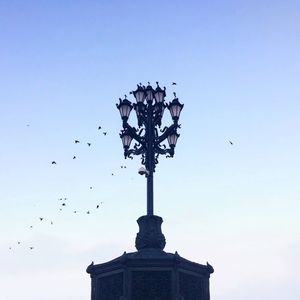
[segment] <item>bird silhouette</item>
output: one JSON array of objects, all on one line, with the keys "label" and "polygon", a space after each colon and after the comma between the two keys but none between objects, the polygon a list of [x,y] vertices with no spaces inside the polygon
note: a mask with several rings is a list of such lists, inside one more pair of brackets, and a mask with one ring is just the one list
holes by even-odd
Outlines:
[{"label": "bird silhouette", "polygon": [[59,198],[59,200],[63,200],[63,198]]},{"label": "bird silhouette", "polygon": [[114,176],[114,173],[111,173],[112,176]]},{"label": "bird silhouette", "polygon": [[50,164],[54,165],[52,164],[57,164],[56,161],[51,161],[53,162]]},{"label": "bird silhouette", "polygon": [[98,126],[98,130],[101,130],[102,127],[100,126]]},{"label": "bird silhouette", "polygon": [[30,227],[31,228],[33,228],[32,224]]},{"label": "bird silhouette", "polygon": [[67,200],[66,196],[64,199],[65,200]]},{"label": "bird silhouette", "polygon": [[101,206],[97,205],[96,208],[97,209]]},{"label": "bird silhouette", "polygon": [[92,186],[90,186],[90,189],[92,189]]},{"label": "bird silhouette", "polygon": [[66,206],[66,204],[64,203],[62,203],[62,206]]},{"label": "bird silhouette", "polygon": [[35,248],[33,247],[29,247],[30,250],[33,250]]},{"label": "bird silhouette", "polygon": [[19,246],[21,242],[18,241],[19,242],[17,242]]},{"label": "bird silhouette", "polygon": [[43,219],[42,217],[39,218],[41,222]]},{"label": "bird silhouette", "polygon": [[87,144],[90,148],[91,145],[92,144],[88,142]]},{"label": "bird silhouette", "polygon": [[76,209],[73,213],[77,213]]},{"label": "bird silhouette", "polygon": [[90,211],[85,212],[88,214],[90,214]]},{"label": "bird silhouette", "polygon": [[232,146],[233,144],[233,142],[229,140],[229,142]]},{"label": "bird silhouette", "polygon": [[107,132],[103,132],[103,135],[106,136],[107,134]]},{"label": "bird silhouette", "polygon": [[172,85],[177,85],[177,83],[176,82],[172,82]]},{"label": "bird silhouette", "polygon": [[76,156],[73,156],[73,159],[76,159]]},{"label": "bird silhouette", "polygon": [[75,143],[80,143],[80,141],[79,140],[75,140]]},{"label": "bird silhouette", "polygon": [[53,225],[53,221],[51,221],[51,225]]}]

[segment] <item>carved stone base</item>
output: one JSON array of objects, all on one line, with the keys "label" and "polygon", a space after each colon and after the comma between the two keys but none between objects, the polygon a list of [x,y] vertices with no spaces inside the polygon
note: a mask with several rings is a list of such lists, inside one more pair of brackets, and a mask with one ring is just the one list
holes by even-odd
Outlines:
[{"label": "carved stone base", "polygon": [[145,216],[141,216],[137,221],[137,222],[139,226],[139,233],[137,233],[135,244],[137,250],[140,250],[149,248],[153,248],[163,250],[165,246],[166,243],[164,235],[162,234],[161,227],[163,220],[161,217],[153,215],[147,215]]}]

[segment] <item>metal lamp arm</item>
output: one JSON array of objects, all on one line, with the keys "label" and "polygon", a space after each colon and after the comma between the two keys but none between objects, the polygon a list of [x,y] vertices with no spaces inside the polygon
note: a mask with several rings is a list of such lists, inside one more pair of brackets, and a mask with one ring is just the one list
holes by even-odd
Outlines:
[{"label": "metal lamp arm", "polygon": [[161,147],[157,145],[155,148],[155,152],[159,154],[164,155],[168,154],[167,157],[173,157],[174,153],[174,147],[168,148],[161,148]]},{"label": "metal lamp arm", "polygon": [[166,153],[166,149],[165,144],[164,146],[163,144],[164,148],[162,148],[158,145],[156,145],[155,150],[155,152],[161,155],[165,155]]},{"label": "metal lamp arm", "polygon": [[174,124],[176,123],[173,124],[165,130],[163,134],[159,136],[155,139],[155,144],[158,145],[168,137],[172,132],[178,128],[178,124]]},{"label": "metal lamp arm", "polygon": [[126,159],[128,157],[132,159],[133,159],[132,155],[139,155],[143,153],[144,151],[144,146],[142,145],[139,147],[137,147],[133,149],[127,149],[124,151],[124,155]]},{"label": "metal lamp arm", "polygon": [[136,140],[138,143],[143,144],[144,144],[144,140],[143,137],[142,137],[136,133],[138,131],[133,127],[132,127],[126,122],[123,123],[123,128],[128,131],[128,132],[132,138]]}]

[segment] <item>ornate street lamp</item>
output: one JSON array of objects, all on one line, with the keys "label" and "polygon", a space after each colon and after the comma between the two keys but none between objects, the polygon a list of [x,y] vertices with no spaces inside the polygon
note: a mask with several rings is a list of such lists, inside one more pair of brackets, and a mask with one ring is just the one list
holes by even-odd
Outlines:
[{"label": "ornate street lamp", "polygon": [[[155,171],[155,167],[158,162],[159,155],[166,155],[166,157],[173,157],[177,140],[180,135],[177,133],[177,129],[181,127],[178,123],[180,113],[184,105],[180,103],[174,92],[174,99],[168,104],[165,103],[166,94],[165,89],[160,89],[158,82],[155,91],[149,83],[146,87],[139,84],[136,90],[130,93],[135,97],[136,103],[132,104],[126,97],[117,104],[123,123],[123,128],[120,134],[123,145],[125,158],[133,158],[133,155],[141,155],[142,163],[145,167],[146,171],[144,173],[147,179],[147,216],[153,216],[153,174]],[[169,127],[165,127],[161,130],[162,118],[166,107],[170,112],[173,122]],[[138,124],[138,128],[133,127],[128,124],[128,120],[132,107],[136,112]],[[130,148],[131,141],[134,140],[135,144]],[[163,142],[168,141],[169,147]]]},{"label": "ornate street lamp", "polygon": [[[141,155],[143,167],[139,168],[139,174],[147,176],[147,215],[140,216],[137,220],[139,231],[136,236],[135,245],[137,252],[126,253],[108,262],[96,265],[92,262],[87,269],[92,279],[92,285],[91,300],[108,299],[138,300],[161,299],[167,300],[174,299],[193,299],[209,300],[209,277],[214,271],[211,265],[202,265],[188,260],[180,256],[176,250],[175,254],[164,252],[166,241],[161,229],[161,225],[163,221],[161,217],[153,214],[153,175],[160,154],[168,157],[173,157],[179,135],[177,131],[180,126],[178,122],[183,106],[174,93],[174,98],[169,104],[165,103],[166,92],[157,85],[155,91],[148,82],[147,88],[140,83],[136,90],[131,92],[137,102],[131,103],[126,97],[117,104],[123,122],[123,126],[120,135],[123,145],[125,158],[133,158],[133,155]],[[165,108],[169,109],[173,122],[169,127],[161,127],[163,115]],[[134,128],[128,124],[129,115],[133,108],[136,113],[139,128]]]}]

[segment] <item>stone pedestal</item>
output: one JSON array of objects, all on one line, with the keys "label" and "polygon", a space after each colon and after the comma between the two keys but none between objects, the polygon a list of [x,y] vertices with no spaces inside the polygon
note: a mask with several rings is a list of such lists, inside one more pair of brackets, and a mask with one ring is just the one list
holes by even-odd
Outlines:
[{"label": "stone pedestal", "polygon": [[165,239],[161,231],[162,218],[155,216],[143,216],[138,219],[140,230],[136,238],[136,242],[137,252],[130,253],[126,253],[115,259],[105,263],[94,265],[93,263],[86,269],[92,280],[92,288],[91,299],[94,300],[209,300],[209,281],[210,275],[214,270],[209,264],[203,265],[189,261],[183,258],[176,252],[174,254],[163,251],[165,244]]},{"label": "stone pedestal", "polygon": [[163,250],[165,246],[166,243],[164,235],[162,233],[161,229],[161,225],[163,221],[161,217],[153,215],[149,216],[143,216],[138,219],[137,222],[139,226],[139,233],[137,233],[136,241],[135,245],[137,249],[138,250],[147,249],[151,248]]}]

